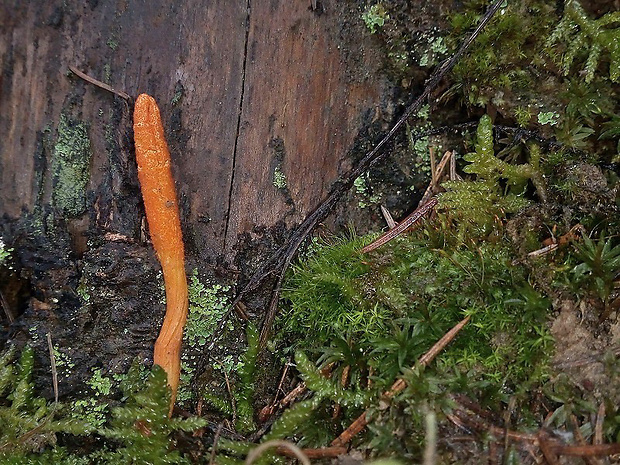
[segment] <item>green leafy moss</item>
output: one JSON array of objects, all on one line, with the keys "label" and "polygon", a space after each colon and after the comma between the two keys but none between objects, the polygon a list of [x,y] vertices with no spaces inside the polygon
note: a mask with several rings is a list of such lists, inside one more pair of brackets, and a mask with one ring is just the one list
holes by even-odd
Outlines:
[{"label": "green leafy moss", "polygon": [[240,362],[236,367],[236,373],[238,376],[238,382],[234,382],[232,386],[232,395],[234,398],[234,405],[230,402],[221,396],[210,392],[206,392],[202,393],[203,399],[225,415],[236,417],[235,427],[239,432],[248,433],[256,429],[256,425],[254,421],[254,406],[253,404],[254,396],[257,358],[259,353],[259,334],[258,330],[254,324],[249,323],[246,329],[246,336],[248,345],[246,351],[242,354]]},{"label": "green leafy moss", "polygon": [[[34,395],[34,388],[31,378],[35,354],[31,348],[25,348],[17,364],[14,360],[14,351],[7,351],[0,356],[0,461],[9,464],[83,464],[98,463],[112,465],[154,463],[190,463],[174,447],[171,434],[178,431],[192,431],[205,426],[206,421],[200,418],[168,419],[170,393],[165,372],[157,365],[151,372],[135,362],[119,384],[124,398],[112,408],[94,398],[80,399],[69,404],[54,404]],[[100,439],[96,449],[77,455],[72,454],[62,447],[52,447],[58,442],[57,433],[73,436],[96,433]],[[98,394],[104,396],[110,387],[97,370],[91,380]]]},{"label": "green leafy moss", "polygon": [[254,410],[253,403],[253,399],[255,387],[256,366],[259,349],[259,332],[254,324],[249,323],[246,329],[246,334],[248,347],[241,359],[241,363],[237,371],[241,385],[241,387],[235,391],[235,396],[237,403],[237,429],[242,432],[249,432],[255,430],[256,426],[253,419]]},{"label": "green leafy moss", "polygon": [[[546,325],[550,302],[529,284],[526,270],[510,266],[512,251],[505,241],[451,246],[445,243],[443,249],[434,249],[417,234],[396,241],[368,256],[351,253],[345,255],[344,250],[355,251],[364,240],[357,238],[317,250],[316,256],[297,266],[287,284],[298,283],[303,292],[290,288],[286,293],[295,311],[285,315],[286,335],[309,353],[319,354],[318,363],[323,366],[333,362],[331,381],[320,374],[313,361],[299,351],[296,356],[297,367],[307,385],[314,393],[315,404],[303,413],[313,418],[296,435],[304,438],[305,443],[316,446],[334,430],[328,407],[334,402],[344,407],[349,422],[359,414],[361,406],[377,404],[380,395],[400,376],[404,375],[426,351],[466,314],[473,319],[440,357],[433,369],[415,376],[424,377],[418,385],[430,384],[428,389],[439,389],[444,397],[451,390],[487,399],[491,404],[518,390],[524,398],[531,388],[540,385],[548,376],[547,360],[554,344]],[[351,330],[345,327],[322,331],[312,325],[315,317],[327,325],[324,312],[327,305],[329,311],[356,312],[363,314],[365,309],[379,308],[389,316],[371,332]],[[414,405],[420,406],[427,391],[408,391],[399,400],[392,415],[408,422]],[[330,291],[328,304],[324,287],[313,282],[316,274],[327,276],[339,273],[340,281]],[[338,384],[345,366],[348,367],[348,388]],[[292,318],[311,327],[310,331],[290,325]],[[437,399],[432,408],[439,408],[446,400]],[[386,420],[390,428],[396,428],[392,420]],[[367,386],[372,372],[372,387]],[[356,289],[361,295],[349,294]],[[362,308],[360,295],[365,301]]]},{"label": "green leafy moss", "polygon": [[602,232],[600,237],[596,242],[587,236],[583,236],[583,243],[575,243],[575,256],[581,262],[572,268],[572,281],[579,293],[586,292],[590,292],[596,295],[601,301],[606,310],[609,304],[609,298],[615,286],[614,282],[620,268],[620,245],[613,245],[613,239],[609,238],[605,238]]},{"label": "green leafy moss", "polygon": [[10,258],[12,250],[14,249],[6,247],[5,243],[3,241],[1,237],[0,239],[0,266],[4,265]]},{"label": "green leafy moss", "polygon": [[385,325],[392,315],[371,304],[364,297],[364,284],[361,279],[370,267],[358,260],[351,260],[370,239],[356,238],[349,240],[342,238],[325,243],[314,249],[318,251],[302,264],[294,266],[292,272],[283,289],[283,297],[291,301],[291,306],[280,320],[284,333],[297,335],[312,334],[317,343],[326,343],[333,336],[347,332],[360,336],[376,334],[377,330]]},{"label": "green leafy moss", "polygon": [[[443,184],[447,191],[440,195],[440,208],[445,209],[447,217],[456,219],[461,236],[487,237],[493,230],[498,219],[505,218],[508,213],[515,213],[527,206],[529,202],[523,196],[529,180],[533,183],[540,198],[544,201],[547,197],[544,179],[540,164],[540,149],[536,146],[530,146],[530,163],[517,165],[505,162],[495,155],[492,123],[490,117],[486,115],[481,118],[478,128],[475,151],[463,156],[470,164],[464,168],[465,172],[476,176],[475,181],[462,182],[450,181]],[[505,183],[506,187],[501,186]]]},{"label": "green leafy moss", "polygon": [[617,81],[620,77],[620,27],[608,27],[620,23],[620,12],[609,13],[596,20],[592,19],[588,16],[579,2],[575,0],[566,0],[564,6],[564,16],[546,42],[546,46],[550,47],[558,43],[563,47],[559,53],[551,52],[560,64],[564,75],[569,75],[575,61],[582,56],[586,56],[583,70],[585,74],[585,82],[590,83],[593,79],[598,67],[602,53],[607,53],[609,62],[609,75],[612,81]]},{"label": "green leafy moss", "polygon": [[[529,101],[528,90],[537,85],[539,77],[536,66],[543,65],[542,56],[537,50],[542,48],[542,42],[553,26],[553,5],[546,2],[516,0],[508,3],[499,11],[470,48],[467,55],[458,62],[453,71],[454,84],[452,91],[460,93],[464,96],[466,104],[483,106],[491,103],[501,107],[507,96],[511,96],[515,93],[523,94]],[[465,7],[453,12],[449,17],[452,26],[450,43],[453,48],[468,35],[477,23],[488,3],[484,1],[470,1],[465,3]]]},{"label": "green leafy moss", "polygon": [[49,403],[44,399],[34,395],[34,385],[31,379],[34,362],[34,351],[27,346],[22,352],[18,362],[14,364],[14,350],[8,350],[0,356],[0,459],[10,461],[14,457],[55,444],[56,440],[56,433],[61,431],[77,435],[90,433],[92,429],[85,423],[65,417],[57,411],[59,407]]},{"label": "green leafy moss", "polygon": [[205,426],[206,420],[195,417],[186,419],[168,418],[169,401],[170,397],[166,374],[159,366],[154,366],[152,370],[145,374],[135,362],[130,369],[125,380],[120,384],[126,401],[121,405],[111,409],[111,418],[105,427],[98,432],[107,439],[116,441],[119,445],[115,450],[104,453],[105,463],[115,464],[148,463],[189,463],[173,446],[171,435],[174,431],[192,431]]}]

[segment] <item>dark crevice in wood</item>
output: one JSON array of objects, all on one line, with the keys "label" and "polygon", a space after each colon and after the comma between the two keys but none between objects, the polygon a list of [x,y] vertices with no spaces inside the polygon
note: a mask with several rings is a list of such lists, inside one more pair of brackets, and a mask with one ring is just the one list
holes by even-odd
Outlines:
[{"label": "dark crevice in wood", "polygon": [[245,33],[243,59],[239,103],[233,152],[232,169],[228,194],[228,207],[225,221],[223,250],[226,250],[226,245],[230,223],[230,216],[233,203],[235,176],[237,165],[237,161],[238,145],[241,129],[246,80],[247,64],[248,51],[250,28],[250,17],[251,9],[250,0],[246,0],[246,4]]}]

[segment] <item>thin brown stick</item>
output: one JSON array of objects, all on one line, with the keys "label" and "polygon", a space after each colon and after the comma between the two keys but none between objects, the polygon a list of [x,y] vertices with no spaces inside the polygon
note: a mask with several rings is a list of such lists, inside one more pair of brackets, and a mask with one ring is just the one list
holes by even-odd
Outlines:
[{"label": "thin brown stick", "polygon": [[422,356],[418,362],[418,364],[422,366],[426,366],[432,362],[436,357],[456,336],[462,329],[471,319],[471,315],[468,315],[451,329],[438,341],[433,346],[429,351]]},{"label": "thin brown stick", "polygon": [[424,216],[431,212],[438,203],[438,199],[434,197],[424,204],[420,204],[416,210],[400,222],[397,226],[392,229],[387,231],[370,244],[361,249],[361,253],[367,253],[376,249],[390,241],[418,223]]},{"label": "thin brown stick", "polygon": [[[348,385],[350,370],[350,365],[346,365],[343,369],[341,376],[340,383],[341,387],[345,390]],[[332,415],[332,419],[338,418],[342,410],[342,406],[338,403],[335,403]]]},{"label": "thin brown stick", "polygon": [[279,403],[278,398],[282,392],[282,387],[290,366],[290,362],[285,364],[279,383],[271,403],[262,408],[258,415],[261,422],[267,421],[273,414],[277,408]]},{"label": "thin brown stick", "polygon": [[543,430],[538,431],[538,444],[541,451],[545,459],[549,465],[560,465],[557,456],[550,444],[547,433]]},{"label": "thin brown stick", "polygon": [[474,429],[480,431],[491,433],[497,440],[503,439],[504,435],[508,435],[514,441],[523,442],[538,445],[550,465],[554,465],[558,463],[557,456],[603,457],[620,453],[620,443],[606,444],[580,445],[567,445],[554,440],[543,430],[535,434],[523,433],[502,428],[493,425],[488,422],[465,411],[461,405],[459,408],[454,409],[452,413],[445,416],[456,425],[465,429]]},{"label": "thin brown stick", "polygon": [[292,402],[307,390],[307,385],[306,387],[305,383],[301,383],[297,386],[291,391],[280,401],[279,405],[281,406],[285,406]]},{"label": "thin brown stick", "polygon": [[122,91],[118,91],[109,85],[87,75],[79,70],[73,66],[69,66],[70,71],[79,77],[88,82],[96,86],[114,94],[130,102],[131,98],[127,93]]},{"label": "thin brown stick", "polygon": [[[263,408],[259,414],[259,419],[265,423],[278,408],[282,408],[291,403],[298,397],[307,391],[307,387],[305,383],[301,382],[278,402],[271,404]],[[320,370],[321,375],[329,379],[333,366],[336,364],[332,362],[327,365]],[[260,434],[255,437],[260,438]],[[277,387],[279,391],[281,386]]]},{"label": "thin brown stick", "polygon": [[223,424],[221,421],[218,425],[214,438],[211,452],[210,456],[209,465],[214,465],[218,442],[220,437],[221,432],[223,428]]},{"label": "thin brown stick", "polygon": [[435,164],[435,154],[433,146],[429,147],[430,164],[431,172],[431,186],[435,186],[437,184],[438,180],[437,166]]},{"label": "thin brown stick", "polygon": [[232,416],[233,422],[236,422],[236,407],[235,398],[231,388],[230,381],[226,370],[224,368],[223,370],[224,375],[227,388],[227,389],[231,403],[232,411]]},{"label": "thin brown stick", "polygon": [[576,446],[566,445],[558,443],[555,443],[550,446],[554,452],[560,455],[567,456],[592,457],[603,457],[613,455],[620,454],[620,443],[600,444],[592,445]]},{"label": "thin brown stick", "polygon": [[332,441],[331,446],[336,447],[341,447],[348,443],[353,437],[365,428],[368,424],[368,420],[367,413],[363,412],[358,418],[351,423],[347,429],[340,434],[337,438]]},{"label": "thin brown stick", "polygon": [[[576,416],[573,413],[570,418],[573,430],[574,437],[579,445],[583,446],[587,445],[585,440],[581,432],[579,424]],[[583,459],[587,465],[600,465],[599,460],[593,457],[584,457]]]},{"label": "thin brown stick", "polygon": [[[455,338],[458,333],[467,323],[472,316],[469,315],[461,321],[450,330],[419,359],[417,364],[421,366],[426,366]],[[366,410],[344,431],[340,435],[340,436],[332,441],[331,446],[343,446],[347,443],[369,423]],[[402,379],[398,379],[392,386],[389,391],[384,393],[384,398],[390,398],[400,392],[406,387],[406,382]]]},{"label": "thin brown stick", "polygon": [[436,193],[437,187],[439,181],[442,177],[448,162],[451,158],[452,152],[446,151],[443,156],[435,170],[435,178],[432,179],[427,188],[420,202],[422,205],[431,198],[434,193]]},{"label": "thin brown stick", "polygon": [[594,444],[603,444],[603,427],[605,416],[606,411],[605,403],[601,401],[597,414],[595,427],[594,434]]},{"label": "thin brown stick", "polygon": [[57,368],[55,358],[54,350],[51,335],[52,334],[48,332],[46,336],[47,338],[48,348],[50,356],[50,361],[52,376],[53,387],[55,404],[59,403],[58,402],[59,396],[58,383]]},{"label": "thin brown stick", "polygon": [[490,443],[488,446],[488,465],[497,465],[498,463],[498,456],[497,445],[495,441],[490,441]]},{"label": "thin brown stick", "polygon": [[[508,407],[506,409],[504,415],[504,427],[505,431],[509,430],[511,425],[511,417],[515,407],[516,403],[516,397],[512,396],[509,401]],[[505,458],[504,462],[507,463],[509,444],[510,446],[510,438],[508,434],[505,434],[503,446],[504,452],[504,458]]]},{"label": "thin brown stick", "polygon": [[456,408],[452,413],[447,415],[447,418],[455,424],[455,425],[464,429],[474,429],[490,433],[495,438],[498,440],[504,439],[504,435],[509,435],[510,439],[514,441],[533,443],[537,441],[537,436],[532,434],[517,432],[519,431],[507,430],[493,425],[479,417],[471,415],[460,408]]}]

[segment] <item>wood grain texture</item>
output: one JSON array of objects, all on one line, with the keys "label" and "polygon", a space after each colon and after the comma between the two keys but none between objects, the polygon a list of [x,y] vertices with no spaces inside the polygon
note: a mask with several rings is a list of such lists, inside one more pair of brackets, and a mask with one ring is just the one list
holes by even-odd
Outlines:
[{"label": "wood grain texture", "polygon": [[[88,191],[91,206],[76,235],[101,229],[134,237],[140,232],[135,213],[139,211],[132,154],[129,110],[120,99],[66,72],[69,65],[134,96],[143,91],[157,97],[169,140],[188,252],[202,261],[212,261],[218,256],[232,262],[240,235],[261,226],[270,227],[283,218],[288,226],[297,223],[316,206],[334,180],[361,126],[362,118],[381,98],[382,82],[350,78],[364,64],[349,62],[343,51],[341,4],[325,0],[323,15],[311,10],[309,2],[217,0],[206,3],[195,0],[178,6],[163,2],[52,2],[41,6],[12,0],[0,14],[3,25],[0,51],[3,67],[1,87],[0,142],[0,214],[12,219],[49,204],[54,185],[50,168],[59,120],[64,113],[87,124],[93,153]],[[273,181],[276,168],[286,175],[287,191],[276,188]]]},{"label": "wood grain texture", "polygon": [[[229,257],[240,233],[251,231],[255,225],[273,225],[281,219],[289,226],[300,222],[320,201],[338,176],[339,167],[361,126],[361,114],[379,100],[378,83],[373,85],[350,79],[352,64],[347,63],[341,49],[340,28],[336,2],[324,2],[326,13],[320,16],[313,14],[306,2],[273,1],[253,3],[250,20],[244,88],[232,190],[229,220],[226,237],[226,253]],[[273,184],[276,167],[286,176],[289,198]]]}]

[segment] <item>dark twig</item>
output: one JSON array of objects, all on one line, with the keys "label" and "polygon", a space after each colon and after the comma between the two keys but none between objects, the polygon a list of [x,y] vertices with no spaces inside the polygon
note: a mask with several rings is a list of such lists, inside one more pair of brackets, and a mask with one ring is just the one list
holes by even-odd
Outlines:
[{"label": "dark twig", "polygon": [[[586,446],[587,444],[581,432],[579,423],[576,416],[573,413],[570,418],[573,429],[573,433],[578,445],[582,446]],[[599,460],[593,457],[584,456],[583,459],[586,465],[601,465]]]},{"label": "dark twig", "polygon": [[548,434],[544,430],[540,430],[537,435],[539,447],[545,459],[549,465],[561,465],[555,452],[551,446]]},{"label": "dark twig", "polygon": [[524,444],[530,444],[538,447],[549,465],[559,464],[558,456],[601,457],[608,456],[620,453],[620,444],[616,443],[606,444],[578,445],[567,445],[551,437],[543,428],[536,433],[524,433],[499,427],[492,424],[473,413],[468,412],[466,407],[462,405],[461,401],[454,397],[453,399],[458,406],[446,417],[459,427],[469,430],[473,429],[490,434],[491,440],[500,441],[507,435],[514,441]]},{"label": "dark twig", "polygon": [[[440,65],[430,77],[424,90],[405,111],[390,130],[373,149],[364,156],[357,165],[342,177],[342,181],[334,188],[323,202],[295,229],[287,243],[277,250],[253,276],[243,289],[238,293],[231,306],[231,309],[250,292],[260,286],[266,278],[277,272],[278,276],[266,314],[261,332],[260,343],[263,348],[269,335],[271,324],[274,320],[282,282],[285,272],[301,245],[318,224],[330,214],[339,200],[359,176],[376,164],[386,156],[382,149],[394,136],[413,114],[419,110],[441,81],[462,57],[504,2],[504,0],[496,0],[481,19],[477,27],[463,43],[455,54]],[[230,313],[230,309],[220,324],[220,329],[222,329]]]}]

